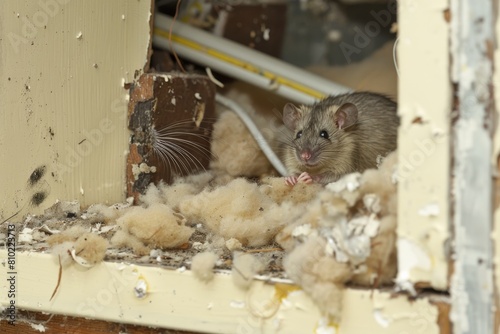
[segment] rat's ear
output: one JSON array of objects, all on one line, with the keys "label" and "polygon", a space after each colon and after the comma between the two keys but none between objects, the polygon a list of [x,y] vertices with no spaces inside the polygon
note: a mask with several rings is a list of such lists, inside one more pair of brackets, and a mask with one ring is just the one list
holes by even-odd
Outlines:
[{"label": "rat's ear", "polygon": [[357,122],[358,116],[358,109],[354,104],[350,103],[346,103],[339,107],[335,113],[334,120],[335,118],[335,123],[339,129],[344,129],[349,127],[353,125]]},{"label": "rat's ear", "polygon": [[283,111],[283,121],[286,127],[291,130],[295,130],[297,125],[298,120],[302,117],[302,111],[296,106],[291,103],[287,103],[284,108]]}]

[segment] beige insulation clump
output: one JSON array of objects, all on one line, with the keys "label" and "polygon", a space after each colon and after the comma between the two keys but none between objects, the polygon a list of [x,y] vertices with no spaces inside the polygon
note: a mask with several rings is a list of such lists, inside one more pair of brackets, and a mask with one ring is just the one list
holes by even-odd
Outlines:
[{"label": "beige insulation clump", "polygon": [[292,187],[286,184],[285,183],[283,177],[265,177],[262,181],[261,189],[263,193],[270,197],[276,203],[280,204],[286,201],[296,204],[306,203],[312,200],[319,192],[323,190],[323,186],[317,183],[310,184],[298,183]]},{"label": "beige insulation clump", "polygon": [[323,310],[335,320],[339,320],[342,303],[342,296],[344,284],[352,277],[352,271],[348,263],[338,263],[331,255],[325,252],[326,244],[326,240],[319,236],[312,236],[303,243],[296,247],[285,259],[284,266],[288,275],[296,284],[300,285],[305,292],[309,294],[321,310]]},{"label": "beige insulation clump", "polygon": [[356,173],[347,175],[338,181],[327,185],[309,205],[302,215],[278,234],[276,240],[288,253],[284,262],[284,267],[288,275],[309,294],[323,311],[338,322],[341,313],[342,289],[347,281],[372,287],[382,284],[390,283],[396,273],[396,196],[396,184],[392,181],[396,165],[396,153],[392,153],[383,162],[378,170],[369,170],[362,174]]},{"label": "beige insulation clump", "polygon": [[144,194],[140,196],[140,201],[147,206],[157,203],[166,204],[175,210],[176,210],[180,202],[186,198],[197,194],[207,187],[215,187],[225,185],[234,178],[227,175],[217,174],[211,171],[207,171],[201,173],[177,178],[171,185],[161,182],[157,185],[151,183],[146,190]]},{"label": "beige insulation clump", "polygon": [[87,232],[79,237],[74,244],[75,254],[82,258],[90,265],[94,265],[100,262],[104,259],[106,251],[109,245],[108,240],[94,233]]},{"label": "beige insulation clump", "polygon": [[248,289],[252,283],[253,277],[265,268],[264,263],[251,254],[235,252],[234,257],[232,268],[232,276],[234,284],[242,289]]},{"label": "beige insulation clump", "polygon": [[50,246],[54,246],[58,244],[61,244],[65,242],[73,242],[89,230],[84,227],[79,225],[75,225],[65,230],[60,233],[57,233],[50,236],[46,240],[49,245]]},{"label": "beige insulation clump", "polygon": [[207,282],[211,281],[213,279],[214,275],[213,269],[218,259],[218,255],[212,252],[204,252],[195,255],[192,260],[191,269],[193,273],[196,277],[202,281]]},{"label": "beige insulation clump", "polygon": [[[62,266],[70,264],[74,259],[76,262],[77,258],[83,259],[81,264],[84,263],[88,266],[92,266],[102,261],[104,258],[109,244],[107,239],[94,233],[88,232],[86,228],[76,225],[60,233],[54,234],[47,238],[47,242],[52,248],[51,252],[58,260],[60,257]],[[73,258],[71,254],[73,251]]]},{"label": "beige insulation clump", "polygon": [[179,215],[175,214],[171,208],[164,204],[154,203],[147,208],[139,207],[133,207],[122,216],[116,220],[117,224],[120,228],[111,239],[111,243],[117,247],[131,247],[136,254],[143,255],[149,254],[149,250],[157,248],[176,248],[188,242],[194,230],[184,225],[184,221]]},{"label": "beige insulation clump", "polygon": [[290,202],[286,202],[281,205],[276,204],[270,197],[263,193],[257,184],[249,182],[241,177],[230,182],[227,186],[223,186],[213,189],[206,189],[199,194],[186,199],[180,203],[179,208],[181,214],[191,221],[200,221],[215,233],[227,239],[235,238],[245,246],[255,247],[268,244],[285,225],[293,220],[294,216],[298,214],[300,206],[294,205]]},{"label": "beige insulation clump", "polygon": [[[226,111],[221,114],[219,119],[214,125],[212,138],[211,150],[214,157],[210,165],[211,169],[229,174],[234,177],[239,176],[260,176],[268,173],[273,170],[271,165],[253,137],[238,116],[232,112]],[[274,138],[269,138],[273,132],[267,130],[264,134],[268,143]],[[265,122],[257,117],[253,117],[256,124]]]}]

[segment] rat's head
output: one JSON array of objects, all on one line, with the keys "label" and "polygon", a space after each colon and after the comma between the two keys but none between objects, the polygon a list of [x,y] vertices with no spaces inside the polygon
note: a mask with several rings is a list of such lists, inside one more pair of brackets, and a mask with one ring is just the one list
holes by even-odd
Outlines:
[{"label": "rat's head", "polygon": [[354,148],[353,139],[349,137],[350,132],[354,130],[358,117],[358,109],[353,103],[345,103],[341,105],[335,105],[321,102],[310,106],[303,106],[297,107],[290,103],[285,106],[283,112],[283,120],[286,127],[293,132],[289,148],[293,153],[286,158],[293,161],[285,161],[288,167],[295,165],[301,171],[306,171],[316,173],[321,173],[327,170],[332,170],[332,164],[340,163],[339,167],[343,167],[342,164],[351,164],[351,158]]}]

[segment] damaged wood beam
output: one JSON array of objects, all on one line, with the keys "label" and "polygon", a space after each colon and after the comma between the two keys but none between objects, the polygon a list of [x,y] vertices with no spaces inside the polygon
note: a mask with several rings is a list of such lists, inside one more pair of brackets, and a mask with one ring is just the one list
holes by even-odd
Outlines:
[{"label": "damaged wood beam", "polygon": [[454,196],[453,210],[454,250],[454,270],[451,280],[452,307],[450,317],[453,322],[454,333],[494,333],[493,300],[493,246],[491,236],[492,230],[492,165],[491,161],[493,112],[494,108],[492,89],[494,34],[494,15],[496,7],[493,1],[454,0],[450,2],[451,22],[452,81],[456,84],[456,119],[453,126],[454,139],[453,146],[454,162],[452,174],[454,178],[452,192]]},{"label": "damaged wood beam", "polygon": [[198,75],[150,73],[142,75],[131,87],[128,115],[128,126],[132,133],[126,171],[127,181],[127,196],[132,196],[137,200],[139,194],[143,192],[151,182],[157,184],[162,180],[167,183],[171,182],[175,176],[184,176],[208,168],[210,157],[210,141],[215,112],[215,86],[207,77]]}]

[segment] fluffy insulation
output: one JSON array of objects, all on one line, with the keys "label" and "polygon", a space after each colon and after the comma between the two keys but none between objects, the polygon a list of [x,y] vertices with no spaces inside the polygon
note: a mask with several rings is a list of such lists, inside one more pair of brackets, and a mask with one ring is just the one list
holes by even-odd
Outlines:
[{"label": "fluffy insulation", "polygon": [[151,249],[160,248],[173,248],[178,247],[188,242],[194,230],[184,225],[184,220],[168,206],[163,204],[155,203],[146,208],[140,207],[134,207],[129,210],[121,217],[116,220],[117,224],[120,228],[111,239],[111,243],[117,247],[131,247],[136,254],[143,255],[148,255]]},{"label": "fluffy insulation", "polygon": [[265,194],[263,186],[259,186],[244,179],[239,178],[232,181],[226,186],[210,189],[206,189],[198,195],[190,197],[180,203],[179,207],[180,211],[188,220],[201,222],[213,232],[227,239],[236,238],[242,245],[253,247],[262,246],[270,243],[278,232],[288,223],[292,222],[294,217],[300,212],[300,206],[295,206],[290,202],[285,202],[279,205],[273,201],[271,197]]},{"label": "fluffy insulation", "polygon": [[[89,232],[84,228],[78,225],[70,228],[60,233],[55,234],[47,238],[47,242],[52,248],[52,253],[56,258],[61,260],[61,264],[65,266],[71,263],[78,258],[81,258],[84,263],[88,266],[92,266],[100,262],[104,259],[109,244],[108,240],[97,234]],[[73,251],[74,257],[70,256]]]},{"label": "fluffy insulation", "polygon": [[200,280],[205,282],[209,282],[214,276],[213,269],[218,259],[218,255],[212,252],[204,252],[198,254],[194,256],[192,260],[191,269],[194,275]]},{"label": "fluffy insulation", "polygon": [[254,276],[264,269],[264,264],[258,259],[254,256],[250,254],[241,253],[235,252],[234,257],[232,271],[232,275],[233,281],[235,285],[245,290],[249,288],[252,282]]},{"label": "fluffy insulation", "polygon": [[[271,165],[266,157],[262,152],[256,141],[238,116],[232,112],[226,111],[221,114],[219,120],[214,124],[211,150],[214,157],[210,165],[211,169],[228,174],[232,176],[260,176],[268,173],[272,171]],[[263,134],[266,138],[268,143],[271,141],[272,131],[264,131]],[[265,121],[255,116],[254,121],[258,124],[265,123]],[[262,129],[265,127],[258,126]]]},{"label": "fluffy insulation", "polygon": [[309,294],[323,311],[338,322],[341,313],[342,289],[347,281],[373,287],[390,282],[396,273],[396,192],[396,186],[392,177],[396,167],[396,153],[392,153],[383,162],[379,170],[369,170],[362,174],[356,173],[347,175],[337,182],[329,184],[308,206],[303,214],[279,233],[276,239],[288,254],[283,265],[287,274]]}]

